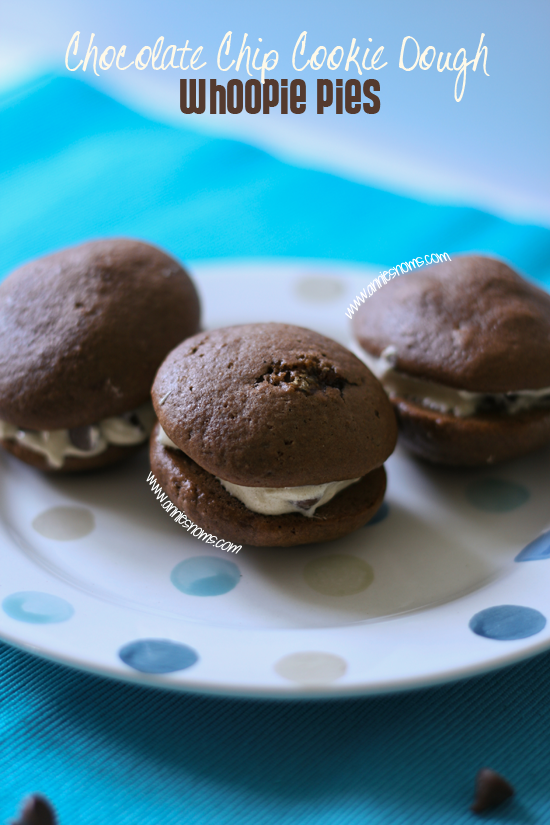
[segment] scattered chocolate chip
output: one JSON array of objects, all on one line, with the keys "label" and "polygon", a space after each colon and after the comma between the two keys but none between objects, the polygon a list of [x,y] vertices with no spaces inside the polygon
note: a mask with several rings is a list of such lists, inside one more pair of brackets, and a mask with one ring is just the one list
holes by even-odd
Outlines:
[{"label": "scattered chocolate chip", "polygon": [[507,799],[514,795],[514,789],[508,781],[502,776],[496,772],[488,768],[484,768],[479,771],[476,778],[475,798],[471,808],[472,812],[479,813],[493,809],[502,803]]},{"label": "scattered chocolate chip", "polygon": [[290,502],[293,506],[297,507],[302,510],[307,511],[319,501],[321,497],[315,497],[317,498],[305,499],[307,500],[294,501]]},{"label": "scattered chocolate chip", "polygon": [[91,426],[83,426],[69,429],[69,440],[76,448],[87,452],[93,450],[97,440],[97,434],[95,428]]},{"label": "scattered chocolate chip", "polygon": [[34,794],[25,800],[20,817],[13,825],[56,825],[57,821],[54,810],[46,798],[38,794]]},{"label": "scattered chocolate chip", "polygon": [[267,383],[286,391],[301,391],[309,395],[319,391],[324,392],[328,386],[337,388],[341,393],[348,382],[339,376],[333,367],[323,366],[316,358],[309,358],[299,363],[289,364],[278,362],[270,366],[259,376],[255,380],[255,385]]}]

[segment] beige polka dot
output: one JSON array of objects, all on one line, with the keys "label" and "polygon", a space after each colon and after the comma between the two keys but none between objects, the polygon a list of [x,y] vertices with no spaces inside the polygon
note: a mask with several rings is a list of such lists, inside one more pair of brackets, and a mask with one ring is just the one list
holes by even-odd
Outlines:
[{"label": "beige polka dot", "polygon": [[318,276],[307,276],[300,279],[296,284],[295,289],[298,296],[303,299],[311,302],[322,303],[327,303],[341,296],[344,292],[344,283],[339,279],[334,277]]},{"label": "beige polka dot", "polygon": [[60,541],[71,541],[84,537],[93,531],[95,527],[95,519],[93,513],[86,508],[71,506],[58,506],[47,509],[34,518],[32,525],[34,529],[44,537]]},{"label": "beige polka dot", "polygon": [[314,590],[325,595],[334,596],[346,596],[356,594],[366,589],[372,583],[374,576],[371,566],[358,557],[349,555],[332,555],[315,558],[305,566],[303,573],[306,583]]},{"label": "beige polka dot", "polygon": [[291,681],[303,684],[324,684],[334,682],[346,672],[347,664],[341,657],[331,654],[313,651],[306,651],[292,654],[284,657],[275,664],[274,669],[279,675]]}]

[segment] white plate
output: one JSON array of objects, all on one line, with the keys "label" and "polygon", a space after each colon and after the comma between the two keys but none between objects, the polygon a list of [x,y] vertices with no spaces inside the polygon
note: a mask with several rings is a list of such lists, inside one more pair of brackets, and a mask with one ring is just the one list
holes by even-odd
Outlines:
[{"label": "white plate", "polygon": [[[0,540],[2,547],[0,581],[0,634],[3,639],[54,660],[114,677],[183,690],[254,696],[339,696],[393,691],[462,677],[513,662],[550,647],[550,507],[550,450],[504,465],[475,471],[436,469],[415,461],[398,450],[388,463],[387,516],[339,541],[293,549],[261,549],[246,546],[235,556],[201,543],[172,521],[150,490],[146,454],[118,468],[82,477],[45,477],[5,454],[1,455]],[[208,327],[253,321],[279,320],[309,326],[345,342],[349,331],[344,309],[373,275],[368,270],[335,263],[280,262],[200,265],[194,268]],[[514,560],[529,545],[520,562]]]}]

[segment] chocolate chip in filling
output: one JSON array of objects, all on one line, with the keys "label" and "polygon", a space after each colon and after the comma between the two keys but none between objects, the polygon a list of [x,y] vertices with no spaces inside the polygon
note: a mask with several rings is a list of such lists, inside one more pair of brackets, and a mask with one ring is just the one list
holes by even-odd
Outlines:
[{"label": "chocolate chip in filling", "polygon": [[289,499],[289,504],[302,510],[307,511],[312,507],[319,502],[322,497],[321,496],[317,497],[304,500],[296,501],[290,501]]},{"label": "chocolate chip in filling", "polygon": [[99,440],[99,431],[97,427],[92,425],[87,425],[69,429],[68,432],[70,442],[76,448],[85,452],[91,452],[96,448]]}]

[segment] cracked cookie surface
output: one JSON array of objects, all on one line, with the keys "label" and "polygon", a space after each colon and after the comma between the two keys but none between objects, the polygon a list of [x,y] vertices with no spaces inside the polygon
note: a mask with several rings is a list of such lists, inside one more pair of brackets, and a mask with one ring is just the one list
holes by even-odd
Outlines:
[{"label": "cracked cookie surface", "polygon": [[291,325],[271,323],[236,326],[197,334],[175,349],[159,369],[153,388],[153,402],[162,428],[178,447],[209,473],[236,484],[263,487],[300,486],[361,477],[382,465],[394,448],[397,430],[392,408],[379,382],[359,359],[338,343],[313,331]]}]

